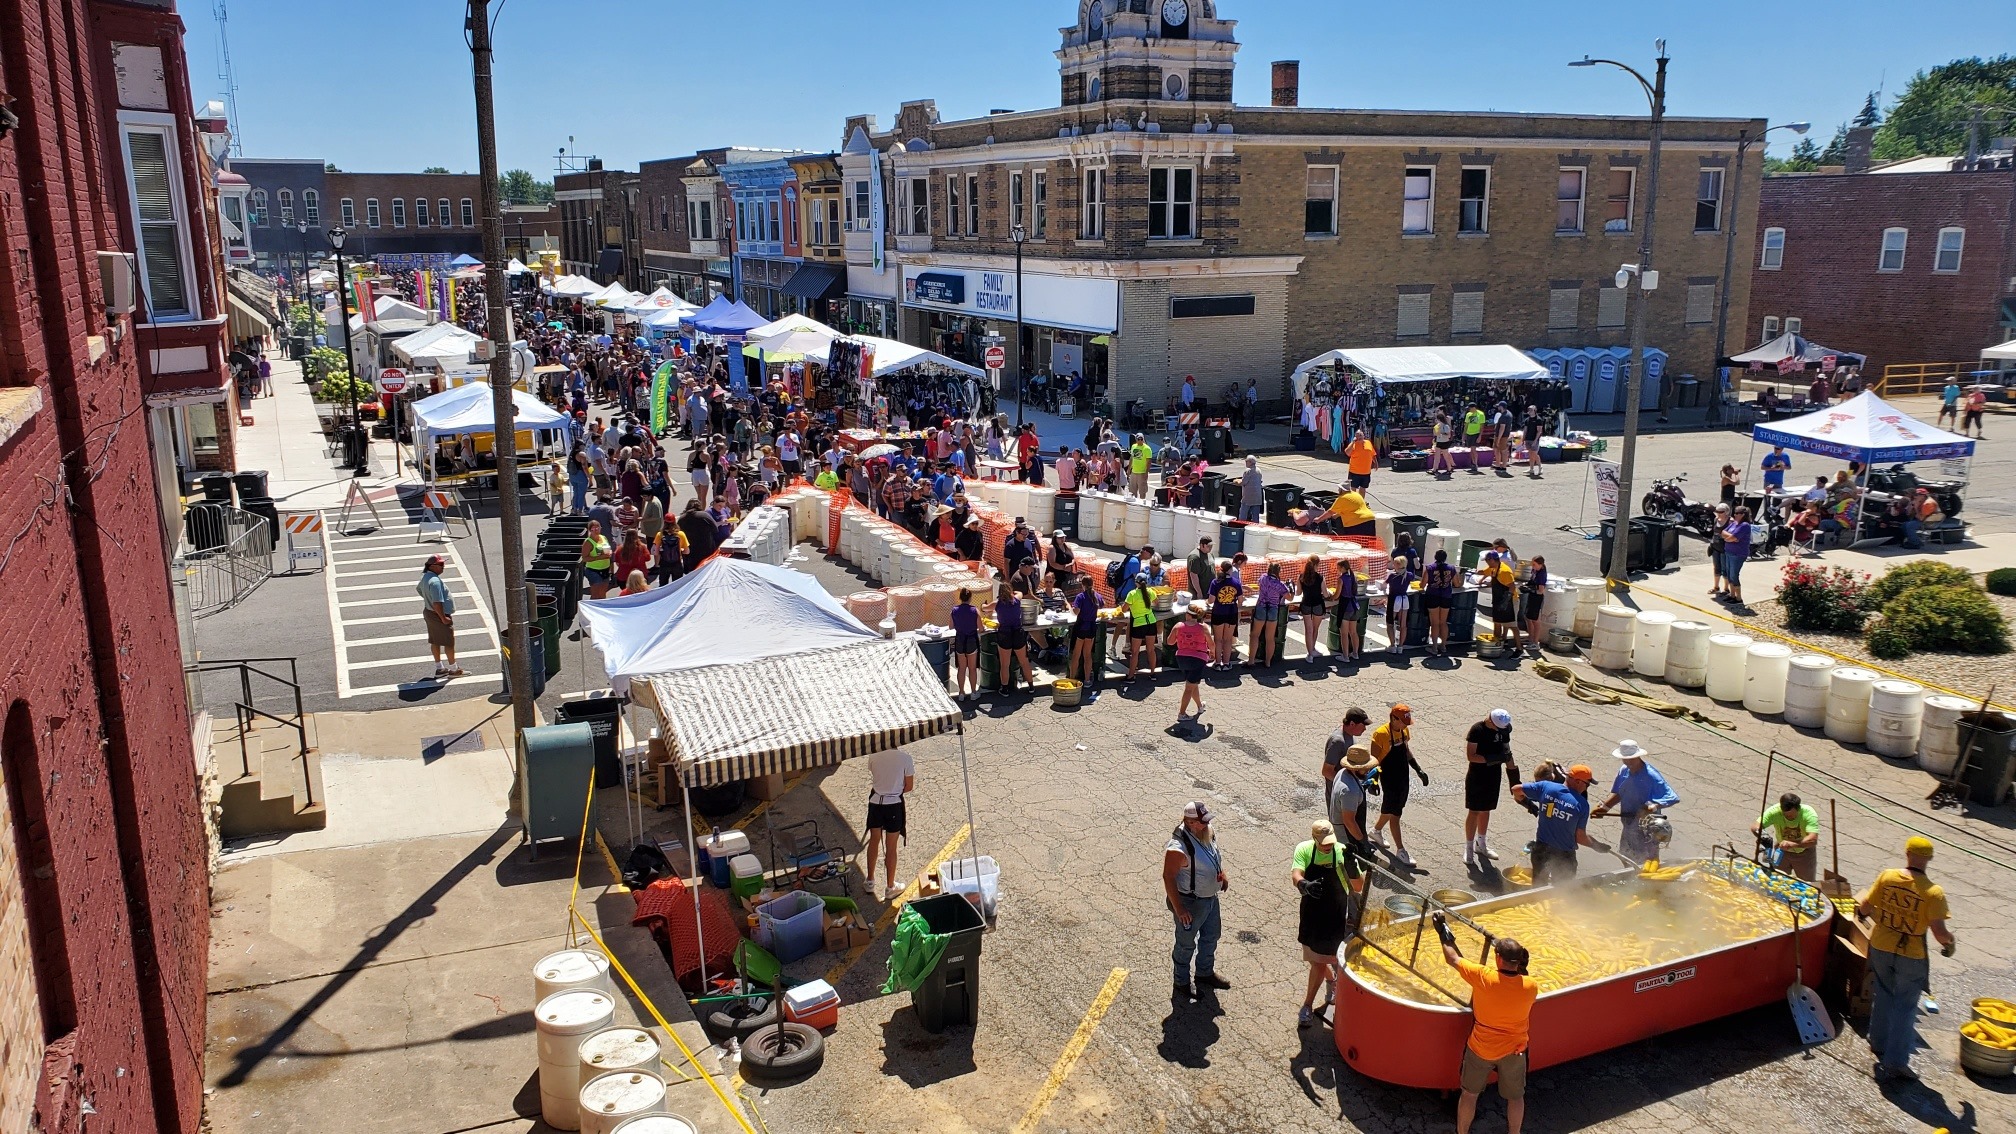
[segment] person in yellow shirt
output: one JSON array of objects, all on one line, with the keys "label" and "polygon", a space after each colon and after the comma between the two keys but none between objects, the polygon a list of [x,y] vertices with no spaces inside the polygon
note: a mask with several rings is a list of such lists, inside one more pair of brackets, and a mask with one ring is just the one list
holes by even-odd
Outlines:
[{"label": "person in yellow shirt", "polygon": [[1365,430],[1360,429],[1346,451],[1349,464],[1349,483],[1352,489],[1361,491],[1369,487],[1378,456],[1376,447]]},{"label": "person in yellow shirt", "polygon": [[1150,467],[1154,458],[1154,451],[1147,443],[1143,435],[1136,433],[1128,451],[1129,457],[1129,493],[1138,499],[1146,499],[1148,495],[1148,480]]},{"label": "person in yellow shirt", "polygon": [[1942,956],[1953,957],[1958,942],[1946,924],[1948,909],[1943,889],[1930,881],[1925,868],[1935,852],[1933,843],[1923,836],[1912,836],[1905,843],[1906,867],[1882,871],[1857,901],[1857,914],[1875,921],[1869,940],[1869,968],[1874,978],[1873,1000],[1867,1039],[1877,1061],[1874,1070],[1876,1080],[1919,1078],[1909,1065],[1910,1054],[1917,1041],[1916,1019],[1920,997],[1929,990],[1929,959],[1924,938],[1927,930],[1940,942]]},{"label": "person in yellow shirt", "polygon": [[1538,982],[1528,975],[1529,952],[1512,936],[1494,940],[1495,965],[1489,968],[1463,958],[1456,949],[1454,935],[1443,912],[1436,911],[1432,922],[1441,941],[1445,960],[1473,990],[1471,1009],[1475,1024],[1462,1056],[1457,1121],[1457,1134],[1468,1134],[1475,1117],[1477,1104],[1493,1070],[1498,1073],[1499,1091],[1506,1104],[1508,1134],[1519,1134],[1522,1127],[1531,1013],[1539,992]]},{"label": "person in yellow shirt", "polygon": [[1342,535],[1376,535],[1375,515],[1367,506],[1362,494],[1356,487],[1339,486],[1345,490],[1339,493],[1326,512],[1322,513],[1312,524],[1334,516],[1342,526]]}]

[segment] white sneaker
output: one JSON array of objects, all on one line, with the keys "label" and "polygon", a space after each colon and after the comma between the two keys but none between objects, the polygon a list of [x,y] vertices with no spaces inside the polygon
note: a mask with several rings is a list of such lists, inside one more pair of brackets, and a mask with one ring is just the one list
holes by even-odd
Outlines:
[{"label": "white sneaker", "polygon": [[1408,853],[1403,851],[1398,853],[1397,857],[1397,861],[1410,868],[1414,867],[1416,863],[1413,857]]},{"label": "white sneaker", "polygon": [[1390,850],[1389,845],[1384,836],[1376,831],[1370,835],[1370,840],[1373,846],[1382,851]]},{"label": "white sneaker", "polygon": [[1479,847],[1485,857],[1496,862],[1501,856],[1489,847],[1488,845],[1480,841]]},{"label": "white sneaker", "polygon": [[1478,868],[1480,864],[1478,859],[1477,852],[1474,846],[1466,846],[1464,860],[1466,867],[1474,868]]}]

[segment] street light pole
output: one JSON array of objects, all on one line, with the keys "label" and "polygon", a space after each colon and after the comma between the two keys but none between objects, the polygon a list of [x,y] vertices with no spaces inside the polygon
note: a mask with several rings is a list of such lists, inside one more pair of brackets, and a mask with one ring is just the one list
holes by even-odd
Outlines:
[{"label": "street light pole", "polygon": [[353,477],[365,477],[369,467],[368,444],[359,420],[355,386],[354,349],[350,327],[348,305],[350,290],[342,251],[348,234],[340,225],[327,233],[336,261],[339,320],[341,326],[344,350],[345,391],[350,415],[349,425],[346,435],[346,461],[355,462],[344,466],[353,469]]},{"label": "street light pole", "polygon": [[1736,230],[1740,220],[1740,206],[1746,150],[1751,144],[1774,130],[1789,129],[1803,136],[1810,128],[1810,122],[1794,122],[1768,127],[1756,138],[1750,137],[1747,128],[1739,132],[1736,151],[1735,184],[1731,192],[1731,209],[1725,237],[1725,260],[1718,305],[1717,330],[1713,367],[1712,395],[1706,419],[1713,424],[1722,422],[1722,359],[1727,356],[1727,333],[1734,264]]},{"label": "street light pole", "polygon": [[1620,282],[1628,284],[1627,274],[1638,278],[1640,298],[1633,315],[1631,331],[1631,364],[1626,383],[1625,419],[1619,457],[1618,498],[1609,547],[1608,578],[1614,591],[1629,591],[1628,551],[1635,459],[1644,376],[1649,300],[1657,280],[1652,264],[1668,58],[1663,39],[1656,41],[1655,79],[1649,82],[1636,69],[1615,60],[1585,58],[1569,66],[1590,66],[1601,62],[1627,72],[1642,86],[1650,104],[1648,179],[1646,206],[1637,264],[1619,271]]},{"label": "street light pole", "polygon": [[1027,389],[1027,372],[1026,361],[1023,356],[1023,247],[1027,237],[1026,229],[1019,222],[1011,227],[1011,238],[1015,251],[1015,336],[1018,379],[1017,404],[1017,429],[1021,428],[1024,422],[1024,411]]}]

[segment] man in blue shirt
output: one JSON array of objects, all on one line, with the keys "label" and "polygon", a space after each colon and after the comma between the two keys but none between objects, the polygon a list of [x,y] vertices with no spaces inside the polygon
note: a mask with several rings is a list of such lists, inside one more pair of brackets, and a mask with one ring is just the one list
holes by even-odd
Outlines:
[{"label": "man in blue shirt", "polygon": [[1942,425],[1951,420],[1957,429],[1959,422],[1959,404],[1962,391],[1956,382],[1949,381],[1941,391],[1941,407],[1935,423]]},{"label": "man in blue shirt", "polygon": [[948,503],[956,493],[963,490],[963,484],[952,472],[949,465],[940,465],[940,470],[932,481],[932,491],[940,503]]},{"label": "man in blue shirt", "polygon": [[1516,801],[1536,806],[1539,820],[1532,849],[1533,884],[1539,886],[1574,877],[1577,872],[1577,848],[1583,844],[1608,854],[1611,848],[1590,836],[1586,829],[1590,811],[1587,793],[1594,773],[1587,765],[1575,764],[1567,770],[1566,784],[1543,781],[1515,785],[1511,791]]},{"label": "man in blue shirt", "polygon": [[437,680],[465,674],[456,661],[455,630],[453,622],[454,605],[452,596],[441,576],[446,563],[442,556],[437,555],[427,558],[416,589],[423,599],[423,615],[429,647],[435,662],[434,676]]},{"label": "man in blue shirt", "polygon": [[1765,491],[1774,493],[1783,491],[1786,471],[1792,466],[1789,456],[1781,446],[1774,446],[1761,462]]},{"label": "man in blue shirt", "polygon": [[1647,762],[1645,749],[1634,740],[1624,739],[1611,754],[1622,762],[1608,798],[1591,812],[1592,817],[1601,818],[1614,811],[1621,817],[1623,826],[1618,846],[1626,857],[1640,864],[1659,857],[1659,843],[1640,828],[1641,813],[1651,804],[1663,813],[1681,802],[1661,773]]}]

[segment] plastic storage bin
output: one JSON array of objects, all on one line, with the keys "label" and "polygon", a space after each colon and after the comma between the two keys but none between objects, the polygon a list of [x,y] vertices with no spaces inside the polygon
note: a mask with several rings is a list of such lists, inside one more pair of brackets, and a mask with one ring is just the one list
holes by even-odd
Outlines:
[{"label": "plastic storage bin", "polygon": [[819,896],[801,890],[790,892],[757,907],[756,912],[760,924],[767,929],[771,943],[768,950],[780,961],[788,963],[823,949],[825,905]]},{"label": "plastic storage bin", "polygon": [[995,859],[990,856],[977,856],[977,884],[974,879],[976,871],[976,858],[970,857],[948,860],[940,866],[940,873],[944,892],[950,894],[970,894],[978,891],[982,900],[982,915],[990,918],[994,916],[999,898],[1000,871]]}]

